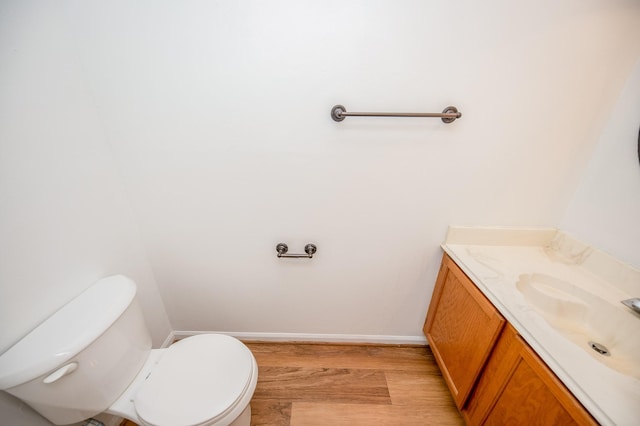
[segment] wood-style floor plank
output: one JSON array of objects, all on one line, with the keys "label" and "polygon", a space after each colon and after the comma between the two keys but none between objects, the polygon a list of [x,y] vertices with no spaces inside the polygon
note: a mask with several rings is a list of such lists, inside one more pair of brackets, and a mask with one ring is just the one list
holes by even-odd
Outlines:
[{"label": "wood-style floor plank", "polygon": [[435,371],[439,372],[438,368],[430,351],[426,350],[424,346],[404,346],[386,345],[382,346],[366,345],[322,344],[303,344],[244,342],[251,350],[260,366],[312,367],[329,368],[354,368],[361,369],[365,368],[403,370],[422,370],[431,368]]},{"label": "wood-style floor plank", "polygon": [[254,399],[251,402],[251,409],[252,411],[251,426],[289,426],[290,422],[292,403],[283,401],[276,399]]},{"label": "wood-style floor plank", "polygon": [[262,399],[276,399],[288,401],[317,401],[339,403],[361,403],[390,404],[391,401],[384,372],[381,370],[363,369],[309,368],[297,367],[259,367],[258,384],[253,398],[257,400]]},{"label": "wood-style floor plank", "polygon": [[454,401],[447,387],[443,385],[443,377],[439,374],[433,374],[429,372],[417,372],[387,371],[385,374],[391,399],[393,405],[400,405],[429,406],[450,407],[452,413],[457,413]]},{"label": "wood-style floor plank", "polygon": [[465,422],[458,416],[444,415],[439,411],[427,406],[405,406],[358,404],[332,404],[297,402],[292,405],[291,426],[324,426],[328,425],[337,426],[422,426],[432,425],[436,426],[462,426]]}]

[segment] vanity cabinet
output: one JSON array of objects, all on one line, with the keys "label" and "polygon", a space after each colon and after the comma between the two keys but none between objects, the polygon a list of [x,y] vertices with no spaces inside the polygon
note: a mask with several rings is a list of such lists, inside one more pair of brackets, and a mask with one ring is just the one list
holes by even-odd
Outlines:
[{"label": "vanity cabinet", "polygon": [[463,407],[506,321],[494,307],[451,259],[445,254],[438,276],[424,327],[424,332],[433,353],[456,403],[459,409]]},{"label": "vanity cabinet", "polygon": [[597,425],[595,421],[545,364],[449,256],[445,254],[437,279],[424,327],[424,332],[451,393],[467,424],[474,425],[536,424],[541,425]]}]

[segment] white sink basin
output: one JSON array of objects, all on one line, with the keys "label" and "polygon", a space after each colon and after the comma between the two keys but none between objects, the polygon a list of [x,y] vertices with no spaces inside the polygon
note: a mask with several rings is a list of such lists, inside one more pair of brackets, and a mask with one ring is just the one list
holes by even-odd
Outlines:
[{"label": "white sink basin", "polygon": [[565,338],[582,348],[600,362],[623,374],[640,378],[640,316],[621,305],[617,306],[570,283],[545,274],[522,274],[516,285],[532,308],[542,316],[550,326],[556,330]]}]

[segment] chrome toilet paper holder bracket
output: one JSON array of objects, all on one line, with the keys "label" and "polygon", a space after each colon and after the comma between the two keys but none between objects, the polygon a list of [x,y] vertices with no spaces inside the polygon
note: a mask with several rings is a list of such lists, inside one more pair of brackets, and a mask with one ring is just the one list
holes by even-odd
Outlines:
[{"label": "chrome toilet paper holder bracket", "polygon": [[307,244],[304,248],[305,254],[297,253],[299,254],[288,254],[288,248],[287,244],[283,243],[279,243],[276,245],[277,257],[280,258],[313,258],[313,256],[317,250],[317,246],[311,243]]}]

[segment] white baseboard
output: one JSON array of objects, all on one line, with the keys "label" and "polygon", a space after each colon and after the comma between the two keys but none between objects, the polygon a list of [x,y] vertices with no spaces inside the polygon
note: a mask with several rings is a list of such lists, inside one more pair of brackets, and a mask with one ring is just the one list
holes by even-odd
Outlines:
[{"label": "white baseboard", "polygon": [[176,339],[176,335],[174,331],[171,331],[167,337],[161,345],[160,348],[166,348],[172,344],[175,340]]},{"label": "white baseboard", "polygon": [[170,342],[177,338],[182,338],[200,334],[226,334],[237,338],[241,340],[250,341],[297,342],[330,343],[382,344],[409,345],[426,345],[428,340],[423,336],[405,336],[383,335],[363,335],[341,334],[319,334],[297,333],[265,333],[213,331],[173,331]]}]

